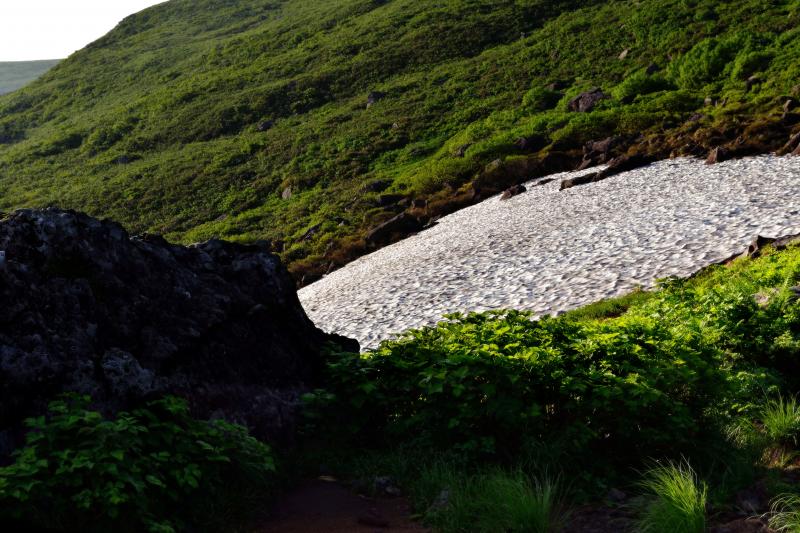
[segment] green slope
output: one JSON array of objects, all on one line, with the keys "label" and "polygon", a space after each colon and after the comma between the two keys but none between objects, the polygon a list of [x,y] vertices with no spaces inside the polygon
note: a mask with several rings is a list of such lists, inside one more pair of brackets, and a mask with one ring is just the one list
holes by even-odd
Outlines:
[{"label": "green slope", "polygon": [[26,85],[39,77],[57,64],[60,60],[40,60],[38,61],[26,61],[0,62],[0,95],[14,91]]},{"label": "green slope", "polygon": [[[175,240],[192,241],[214,236],[237,240],[267,239],[283,242],[284,257],[295,271],[331,261],[322,255],[357,240],[367,230],[401,210],[363,187],[383,180],[388,192],[442,198],[467,182],[492,159],[518,156],[517,138],[537,133],[553,144],[544,151],[577,149],[583,142],[617,132],[642,132],[656,136],[681,124],[698,109],[706,115],[698,124],[710,131],[720,123],[740,123],[775,111],[800,80],[799,1],[638,0],[634,1],[503,0],[174,0],[128,18],[108,35],[64,61],[32,85],[0,99],[0,209],[55,203],[118,219],[133,230],[160,232]],[[568,98],[595,85],[613,94],[591,113],[569,113]],[[386,95],[367,109],[368,95],[375,90]],[[702,109],[707,95],[726,104]],[[558,94],[545,87],[556,80],[565,84]],[[463,158],[452,153],[467,144]],[[652,63],[658,71],[644,74]]]}]

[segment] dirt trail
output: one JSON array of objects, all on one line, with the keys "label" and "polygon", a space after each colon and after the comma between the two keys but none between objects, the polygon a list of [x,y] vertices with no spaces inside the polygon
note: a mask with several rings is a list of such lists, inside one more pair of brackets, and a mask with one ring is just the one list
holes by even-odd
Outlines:
[{"label": "dirt trail", "polygon": [[431,531],[410,519],[410,506],[405,498],[368,498],[356,494],[333,480],[317,479],[306,483],[288,493],[276,504],[272,518],[257,529],[257,533],[386,533],[412,532],[423,533]]}]

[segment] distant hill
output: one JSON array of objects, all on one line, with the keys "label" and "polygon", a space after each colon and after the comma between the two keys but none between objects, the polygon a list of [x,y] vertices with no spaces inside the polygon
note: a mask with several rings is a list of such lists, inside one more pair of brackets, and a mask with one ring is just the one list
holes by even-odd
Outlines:
[{"label": "distant hill", "polygon": [[19,89],[39,77],[57,64],[61,60],[41,60],[37,61],[0,62],[0,94],[4,94]]},{"label": "distant hill", "polygon": [[[184,243],[214,237],[243,241],[270,239],[296,274],[319,272],[352,256],[338,253],[351,247],[362,251],[365,232],[402,211],[415,199],[472,201],[463,187],[497,158],[516,165],[520,159],[558,153],[580,157],[584,143],[614,134],[638,136],[655,145],[676,131],[689,137],[683,144],[734,141],[743,125],[776,114],[800,80],[800,1],[716,0],[172,0],[127,18],[105,37],[69,57],[29,86],[0,98],[0,209],[55,204],[117,219],[134,231],[159,232]],[[569,110],[569,99],[593,87],[601,87],[607,97],[587,113]]]}]

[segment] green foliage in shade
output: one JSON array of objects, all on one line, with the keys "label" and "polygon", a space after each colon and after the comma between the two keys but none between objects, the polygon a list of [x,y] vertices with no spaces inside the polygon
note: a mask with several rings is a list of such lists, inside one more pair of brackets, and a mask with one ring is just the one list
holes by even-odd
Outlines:
[{"label": "green foliage in shade", "polygon": [[[106,36],[62,62],[30,86],[0,98],[0,209],[58,204],[118,220],[134,231],[153,231],[184,242],[216,237],[242,241],[264,238],[287,243],[284,259],[294,263],[311,256],[320,260],[331,241],[353,238],[392,214],[376,207],[378,194],[363,192],[365,182],[389,180],[389,191],[413,196],[443,192],[467,182],[491,160],[520,154],[513,142],[534,133],[568,147],[615,133],[658,133],[701,109],[706,95],[729,102],[727,108],[702,109],[710,126],[734,110],[745,119],[776,110],[799,77],[800,11],[795,1],[625,0],[579,2],[575,0],[472,0],[441,2],[430,0],[173,0],[129,17]],[[615,95],[589,114],[569,113],[567,99],[595,85]],[[368,93],[382,91],[386,96],[366,110]],[[300,240],[309,227],[321,223],[320,231],[307,241]],[[565,84],[564,96],[545,88],[557,80]],[[755,73],[762,80],[745,92],[746,79]],[[472,145],[461,159],[452,154],[463,145]],[[293,188],[291,200],[280,198],[285,187]],[[652,63],[659,70],[650,77],[643,73]],[[259,132],[259,123],[273,121],[268,130]],[[623,49],[631,50],[624,60],[617,59]]]},{"label": "green foliage in shade", "polygon": [[647,499],[637,524],[637,533],[706,533],[706,515],[707,489],[704,483],[698,481],[696,474],[687,463],[674,463],[656,467],[646,473],[641,485],[646,492]]},{"label": "green foliage in shade", "polygon": [[119,413],[111,420],[88,408],[88,398],[71,396],[66,399],[52,402],[46,415],[29,420],[25,446],[15,452],[13,465],[0,468],[0,521],[15,523],[22,528],[54,528],[67,531],[150,531],[162,533],[182,530],[219,531],[228,529],[236,519],[225,515],[227,505],[233,505],[234,500],[249,502],[248,493],[267,494],[275,468],[270,449],[247,434],[244,428],[219,421],[207,422],[191,419],[185,401],[174,398],[153,401],[143,408]]},{"label": "green foliage in shade", "polygon": [[[410,331],[362,356],[334,353],[329,361],[330,389],[308,397],[316,410],[332,409],[331,418],[347,430],[371,434],[370,441],[406,442],[432,449],[455,449],[468,456],[513,457],[543,443],[554,443],[568,457],[603,457],[606,465],[622,459],[629,464],[639,458],[679,455],[705,439],[722,433],[725,426],[741,416],[758,416],[758,398],[777,389],[798,390],[796,366],[800,352],[800,312],[789,288],[800,281],[800,247],[767,254],[757,260],[739,260],[729,267],[714,267],[690,280],[665,280],[657,291],[646,296],[635,295],[607,307],[534,321],[525,312],[505,311],[453,316],[437,326]],[[759,304],[754,296],[764,291],[772,295],[768,302]]]}]

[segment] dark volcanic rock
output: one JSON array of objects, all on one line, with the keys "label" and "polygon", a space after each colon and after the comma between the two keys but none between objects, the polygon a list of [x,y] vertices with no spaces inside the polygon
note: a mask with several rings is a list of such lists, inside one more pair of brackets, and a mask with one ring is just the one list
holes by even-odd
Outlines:
[{"label": "dark volcanic rock", "polygon": [[405,211],[372,229],[365,237],[366,242],[370,245],[386,244],[391,241],[394,237],[401,236],[405,236],[423,229],[423,225],[420,220],[406,212]]},{"label": "dark volcanic rock", "polygon": [[568,106],[571,111],[578,112],[587,112],[592,110],[599,101],[609,98],[600,88],[594,88],[584,92],[573,98],[569,101]]},{"label": "dark volcanic rock", "polygon": [[504,191],[500,198],[502,200],[507,200],[513,197],[523,193],[527,191],[526,186],[519,184],[513,186],[509,188]]},{"label": "dark volcanic rock", "polygon": [[731,153],[727,148],[723,147],[716,147],[710,151],[706,160],[706,164],[710,165],[726,161],[726,160],[731,159]]},{"label": "dark volcanic rock", "polygon": [[220,416],[249,426],[259,437],[282,438],[290,436],[299,395],[315,384],[322,366],[320,352],[330,340],[355,350],[356,342],[329,335],[317,329],[305,314],[296,295],[295,286],[277,256],[269,253],[267,244],[249,246],[213,241],[189,247],[173,245],[156,236],[130,237],[121,226],[73,212],[51,209],[18,211],[0,221],[0,406],[0,437],[18,437],[23,418],[41,413],[53,397],[68,390],[91,395],[99,409],[109,411],[130,407],[145,398],[171,392],[188,398],[197,416]]},{"label": "dark volcanic rock", "polygon": [[528,153],[536,152],[548,145],[550,141],[542,135],[532,135],[530,136],[519,138],[514,144],[520,151]]},{"label": "dark volcanic rock", "polygon": [[644,166],[653,162],[656,158],[646,155],[638,154],[632,155],[622,155],[611,160],[606,168],[598,172],[566,179],[562,181],[560,189],[563,190],[576,186],[600,181],[619,173],[635,169]]}]

